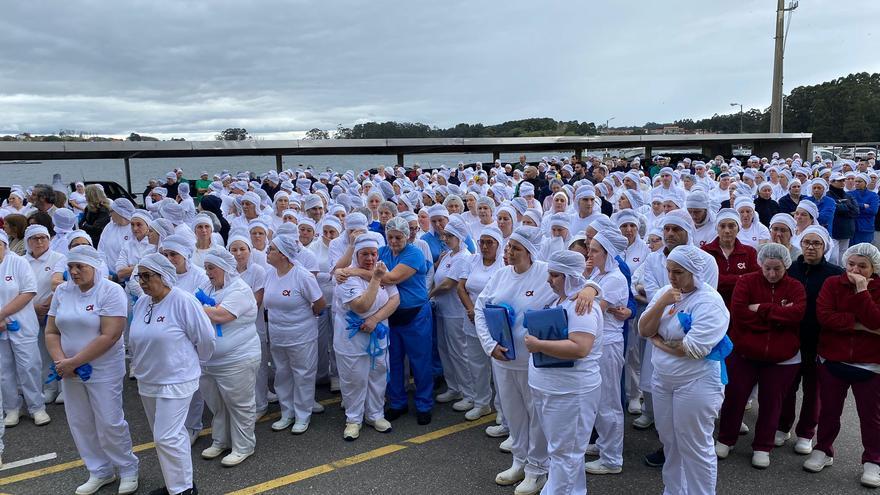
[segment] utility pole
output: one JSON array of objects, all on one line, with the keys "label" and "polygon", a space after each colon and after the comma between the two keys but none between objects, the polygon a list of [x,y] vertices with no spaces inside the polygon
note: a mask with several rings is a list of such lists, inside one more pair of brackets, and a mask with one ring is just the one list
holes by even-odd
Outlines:
[{"label": "utility pole", "polygon": [[770,128],[770,133],[778,133],[782,132],[782,119],[783,107],[782,103],[783,83],[783,63],[785,43],[787,35],[787,31],[785,27],[785,13],[789,11],[789,24],[790,26],[791,13],[798,7],[798,1],[791,1],[786,8],[784,4],[784,0],[777,0],[774,61],[770,117],[771,117]]},{"label": "utility pole", "polygon": [[740,129],[739,131],[741,135],[743,132],[743,105],[740,103],[730,103],[730,106],[733,107],[739,106],[740,108],[739,114],[740,118]]}]

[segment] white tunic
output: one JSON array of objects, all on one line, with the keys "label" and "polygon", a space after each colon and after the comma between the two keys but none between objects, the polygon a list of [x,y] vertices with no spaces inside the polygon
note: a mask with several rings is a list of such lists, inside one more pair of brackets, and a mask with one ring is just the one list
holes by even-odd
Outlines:
[{"label": "white tunic", "polygon": [[273,346],[292,346],[316,341],[318,336],[317,320],[312,311],[312,304],[319,300],[323,295],[315,277],[299,264],[295,264],[288,273],[279,277],[275,269],[268,270],[264,293],[264,306],[268,311],[268,326],[269,340]]},{"label": "white tunic", "polygon": [[761,223],[760,223],[756,217],[749,228],[741,228],[737,236],[741,243],[751,246],[757,250],[759,247],[761,242],[765,241],[769,242],[771,238],[769,229]]},{"label": "white tunic", "polygon": [[52,294],[52,277],[56,264],[66,259],[64,255],[48,249],[40,258],[35,258],[29,253],[24,256],[30,266],[37,284],[37,292],[33,301],[34,305],[44,303]]},{"label": "white tunic", "polygon": [[115,269],[119,255],[124,245],[132,238],[131,227],[128,225],[121,226],[110,220],[103,230],[97,248],[105,257],[105,261],[108,267],[115,273]]},{"label": "white tunic", "polygon": [[253,293],[247,282],[240,277],[235,277],[230,280],[226,273],[227,282],[221,290],[212,289],[206,293],[215,299],[218,305],[237,317],[232,321],[221,325],[222,336],[217,337],[214,352],[207,366],[221,366],[258,359],[261,354],[260,341],[256,331],[257,307]]},{"label": "white tunic", "polygon": [[[338,354],[349,356],[361,356],[366,354],[366,349],[370,341],[370,335],[364,332],[358,332],[350,339],[346,314],[351,310],[350,305],[351,301],[361,296],[366,290],[370,283],[358,277],[350,277],[344,283],[337,286],[334,291],[339,304],[339,308],[334,308],[335,323],[334,328],[333,345],[334,351]],[[393,285],[379,287],[374,302],[366,312],[356,314],[362,318],[366,318],[374,314],[387,304],[388,300],[399,293],[397,287]],[[379,340],[379,348],[383,349],[387,348],[388,336]],[[387,319],[382,322],[387,326]]]},{"label": "white tunic", "polygon": [[[37,282],[27,261],[21,257],[7,249],[3,260],[0,264],[0,300],[0,307],[5,306],[21,293],[37,293]],[[8,317],[9,320],[18,321],[21,329],[17,332],[0,331],[0,340],[8,340],[11,334],[16,334],[12,338],[16,340],[28,340],[37,338],[39,327],[32,299],[18,312]],[[5,326],[6,322],[0,320],[0,324]]]}]

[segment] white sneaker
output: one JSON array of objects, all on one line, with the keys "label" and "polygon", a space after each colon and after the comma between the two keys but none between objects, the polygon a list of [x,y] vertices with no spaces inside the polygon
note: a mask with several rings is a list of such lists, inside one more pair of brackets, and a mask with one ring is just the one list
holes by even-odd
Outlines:
[{"label": "white sneaker", "polygon": [[597,460],[585,464],[585,469],[587,473],[595,475],[618,474],[622,472],[622,467],[616,466],[618,467],[609,466],[605,465],[601,460]]},{"label": "white sneaker", "polygon": [[751,399],[749,399],[746,404],[745,409],[747,411],[752,409],[753,407],[753,400]]},{"label": "white sneaker", "polygon": [[633,427],[639,430],[644,430],[650,428],[654,423],[654,418],[651,416],[646,414],[642,414],[631,423]]},{"label": "white sneaker", "polygon": [[777,447],[783,446],[787,440],[791,438],[790,432],[783,432],[778,430],[775,432],[774,445]]},{"label": "white sneaker", "polygon": [[330,391],[332,392],[336,392],[340,391],[340,385],[339,378],[337,377],[331,377],[330,382]]},{"label": "white sneaker", "polygon": [[272,423],[271,428],[274,431],[282,431],[288,428],[295,423],[294,419],[290,418],[281,417],[278,421]]},{"label": "white sneaker", "polygon": [[871,488],[876,488],[880,487],[880,466],[874,463],[867,462],[863,464],[863,472],[860,481],[863,486]]},{"label": "white sneaker", "polygon": [[588,444],[585,453],[588,456],[593,456],[591,457],[599,456],[600,452],[598,446],[595,444]]},{"label": "white sneaker", "polygon": [[725,459],[728,457],[731,447],[727,445],[717,441],[715,443],[715,448],[716,456],[720,459]]},{"label": "white sneaker", "polygon": [[238,465],[253,454],[245,454],[233,451],[221,460],[221,465],[225,467],[233,467]]},{"label": "white sneaker", "polygon": [[463,412],[468,411],[472,409],[474,405],[473,401],[467,399],[463,399],[454,403],[452,407],[454,411]]},{"label": "white sneaker", "polygon": [[813,440],[806,438],[798,437],[796,442],[794,448],[795,453],[802,455],[806,455],[810,454],[813,450]]},{"label": "white sneaker", "polygon": [[512,447],[513,441],[512,437],[508,437],[508,438],[504,440],[500,445],[499,443],[499,450],[502,452],[507,453],[511,453],[512,451]]},{"label": "white sneaker", "polygon": [[311,410],[313,414],[320,414],[326,411],[324,405],[316,401],[313,406]]},{"label": "white sneaker", "polygon": [[536,477],[530,476],[526,476],[523,481],[516,486],[514,493],[516,495],[533,495],[537,494],[541,491],[547,480],[546,475]]},{"label": "white sneaker", "polygon": [[392,424],[383,417],[376,420],[366,420],[365,422],[369,425],[373,427],[376,431],[382,433],[386,433],[392,430]]},{"label": "white sneaker", "polygon": [[514,464],[508,469],[497,474],[495,480],[496,484],[503,486],[510,486],[524,479],[525,475],[524,471],[524,467]]},{"label": "white sneaker", "polygon": [[454,391],[448,390],[445,392],[437,395],[435,400],[439,403],[446,403],[461,399],[462,397],[460,393]]},{"label": "white sneaker", "polygon": [[44,392],[43,393],[44,404],[49,404],[54,403],[54,402],[59,394],[60,393],[56,390],[48,390]]},{"label": "white sneaker", "polygon": [[45,410],[41,410],[32,414],[32,417],[36,426],[42,426],[50,423],[52,418],[47,414]]},{"label": "white sneaker", "polygon": [[130,495],[134,493],[138,490],[139,484],[138,476],[127,476],[121,477],[120,484],[118,490],[118,495]]},{"label": "white sneaker", "polygon": [[77,487],[75,494],[78,495],[91,495],[99,491],[102,487],[115,482],[117,479],[115,475],[107,478],[101,478],[93,476],[90,476],[87,482]]},{"label": "white sneaker", "polygon": [[8,410],[5,417],[4,422],[5,427],[13,427],[19,424],[20,418],[20,410]]},{"label": "white sneaker", "polygon": [[500,412],[502,411],[498,411],[497,415],[496,413],[495,424],[498,425],[503,425],[504,423],[504,418],[502,413]]},{"label": "white sneaker", "polygon": [[759,451],[754,451],[752,456],[751,465],[756,468],[761,469],[766,469],[770,464],[770,457],[769,452]]},{"label": "white sneaker", "polygon": [[278,403],[279,400],[277,394],[274,393],[270,391],[267,394],[267,401],[270,403]]},{"label": "white sneaker", "polygon": [[216,443],[212,443],[212,445],[202,451],[200,455],[204,459],[209,460],[214,459],[220,456],[226,449],[220,445]]},{"label": "white sneaker", "polygon": [[479,419],[484,416],[490,415],[492,411],[489,406],[483,406],[481,407],[474,407],[466,412],[465,419],[469,421],[474,421]]},{"label": "white sneaker", "polygon": [[297,435],[302,434],[306,432],[309,426],[309,420],[301,421],[297,420],[291,429],[291,433]]},{"label": "white sneaker", "polygon": [[485,429],[486,435],[493,438],[498,438],[505,437],[509,435],[509,429],[501,425],[493,425],[495,426],[490,426]]},{"label": "white sneaker", "polygon": [[749,433],[750,429],[748,425],[743,422],[740,427],[739,431],[739,435],[745,435]]},{"label": "white sneaker", "polygon": [[359,434],[361,429],[361,423],[346,423],[343,435],[344,440],[349,441],[353,441],[359,438]]},{"label": "white sneaker", "polygon": [[641,402],[639,398],[635,398],[630,400],[629,400],[627,409],[629,414],[638,415],[642,413],[642,406]]},{"label": "white sneaker", "polygon": [[64,404],[64,398],[63,389],[56,397],[53,404],[60,405]]},{"label": "white sneaker", "polygon": [[803,469],[807,471],[817,473],[822,471],[825,467],[833,465],[833,457],[828,457],[825,453],[820,450],[813,450],[806,459],[803,464]]}]

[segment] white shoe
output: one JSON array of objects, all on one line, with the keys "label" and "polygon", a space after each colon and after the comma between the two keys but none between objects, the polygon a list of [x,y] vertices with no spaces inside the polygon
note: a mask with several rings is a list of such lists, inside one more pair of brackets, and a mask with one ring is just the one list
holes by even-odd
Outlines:
[{"label": "white shoe", "polygon": [[318,402],[315,402],[311,410],[313,414],[320,414],[324,412],[325,410],[325,406]]},{"label": "white shoe", "polygon": [[783,446],[787,440],[791,438],[790,432],[783,432],[777,430],[775,434],[774,445],[777,447]]},{"label": "white shoe", "polygon": [[5,427],[13,427],[19,424],[20,418],[20,410],[10,410],[6,412],[4,423]]},{"label": "white shoe", "polygon": [[309,426],[309,421],[301,421],[297,420],[294,424],[291,429],[291,433],[297,435],[302,434],[306,432]]},{"label": "white shoe", "polygon": [[715,443],[715,448],[716,456],[720,459],[725,459],[728,457],[731,447],[727,445],[717,441]]},{"label": "white shoe", "polygon": [[295,423],[294,419],[290,418],[281,417],[278,421],[272,423],[271,428],[274,431],[282,431],[288,428]]},{"label": "white shoe", "polygon": [[770,456],[769,452],[759,451],[754,451],[752,456],[751,465],[756,468],[761,469],[766,469],[770,464]]},{"label": "white shoe", "polygon": [[270,391],[267,394],[267,401],[270,403],[278,403],[279,400],[277,394],[274,393]]},{"label": "white shoe", "polygon": [[474,407],[466,412],[465,419],[469,421],[474,421],[479,419],[484,416],[490,415],[492,411],[489,406],[483,406],[481,407]]},{"label": "white shoe", "polygon": [[511,453],[512,451],[512,447],[513,441],[512,437],[508,437],[508,438],[504,440],[500,445],[499,443],[499,450],[502,452],[507,453]]},{"label": "white shoe", "polygon": [[600,452],[598,446],[595,444],[588,444],[587,449],[586,447],[585,455],[593,457],[599,456]]},{"label": "white shoe", "polygon": [[340,385],[339,378],[337,377],[331,377],[330,382],[330,391],[332,392],[336,392],[340,391]]},{"label": "white shoe", "polygon": [[63,389],[56,397],[53,404],[60,405],[64,404],[64,398]]},{"label": "white shoe", "polygon": [[233,451],[221,460],[221,465],[225,467],[233,467],[238,465],[253,454],[245,454]]},{"label": "white shoe", "polygon": [[474,406],[473,401],[467,399],[463,399],[456,402],[452,405],[453,410],[460,412],[465,412],[471,410]]},{"label": "white shoe", "polygon": [[51,423],[51,418],[45,410],[41,410],[32,414],[32,417],[36,426],[42,426]]},{"label": "white shoe", "polygon": [[361,429],[361,423],[346,423],[343,435],[344,440],[349,441],[353,441],[359,438],[359,434]]},{"label": "white shoe", "polygon": [[739,431],[739,435],[745,435],[749,433],[750,429],[748,425],[743,422],[740,427]]},{"label": "white shoe", "polygon": [[255,414],[255,422],[260,420],[262,417],[266,415],[267,411],[267,409],[260,409],[262,410],[257,410]]},{"label": "white shoe", "polygon": [[795,453],[802,455],[806,455],[810,454],[813,450],[813,440],[805,438],[798,437],[796,442],[794,448]]},{"label": "white shoe", "polygon": [[523,466],[519,466],[514,464],[508,469],[497,474],[495,479],[495,483],[502,486],[510,486],[524,479],[525,475]]},{"label": "white shoe", "polygon": [[99,491],[102,487],[115,482],[117,478],[115,475],[107,478],[99,478],[94,476],[90,476],[87,482],[77,487],[75,494],[78,495],[91,495]]},{"label": "white shoe", "polygon": [[59,394],[58,390],[52,391],[54,390],[47,390],[42,394],[44,399],[44,404],[49,404],[54,403],[54,402]]},{"label": "white shoe", "polygon": [[749,399],[746,404],[745,409],[747,411],[752,409],[753,407],[753,400],[751,399]]},{"label": "white shoe", "polygon": [[460,393],[449,390],[436,396],[436,402],[441,403],[446,403],[461,399],[462,397]]},{"label": "white shoe", "polygon": [[392,424],[383,417],[376,420],[366,420],[365,422],[369,425],[373,427],[376,431],[382,433],[386,433],[392,430]]},{"label": "white shoe", "polygon": [[196,442],[199,436],[200,432],[200,430],[192,430],[188,429],[188,430],[189,439],[191,447]]},{"label": "white shoe", "polygon": [[585,464],[585,469],[587,473],[595,475],[618,474],[622,472],[622,467],[618,467],[608,466],[604,464],[601,460],[597,460]]},{"label": "white shoe", "polygon": [[877,464],[868,462],[863,464],[863,472],[860,481],[863,486],[871,488],[876,488],[880,487],[880,468]]},{"label": "white shoe", "polygon": [[536,495],[541,491],[547,480],[546,475],[536,477],[530,476],[526,476],[521,483],[516,486],[514,493],[516,495]]},{"label": "white shoe", "polygon": [[118,490],[118,495],[130,495],[134,493],[138,490],[139,484],[138,476],[126,476],[121,478]]},{"label": "white shoe", "polygon": [[214,459],[220,456],[226,449],[218,444],[213,442],[212,445],[202,451],[200,455],[204,459],[209,460]]},{"label": "white shoe", "polygon": [[629,401],[627,409],[629,414],[638,415],[642,413],[642,406],[641,402],[639,398],[634,398]]},{"label": "white shoe", "polygon": [[498,411],[497,415],[496,413],[495,424],[498,425],[503,425],[504,421],[504,418],[502,413],[500,412],[502,411]]},{"label": "white shoe", "polygon": [[493,425],[495,426],[490,426],[485,429],[486,435],[490,437],[495,438],[507,437],[509,434],[509,429],[501,425]]},{"label": "white shoe", "polygon": [[820,450],[813,450],[806,459],[803,464],[803,469],[807,471],[817,473],[822,471],[825,467],[833,465],[833,457],[828,457],[825,453]]},{"label": "white shoe", "polygon": [[654,418],[651,416],[646,414],[642,414],[631,423],[633,427],[639,430],[644,430],[650,428],[654,423]]}]

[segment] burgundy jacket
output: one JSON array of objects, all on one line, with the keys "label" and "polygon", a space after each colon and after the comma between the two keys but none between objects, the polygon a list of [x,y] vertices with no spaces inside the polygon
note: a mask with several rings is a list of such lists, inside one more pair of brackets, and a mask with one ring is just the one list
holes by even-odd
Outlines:
[{"label": "burgundy jacket", "polygon": [[[773,363],[783,362],[795,356],[800,349],[800,325],[806,310],[806,294],[804,286],[797,280],[787,274],[775,284],[768,282],[761,271],[742,275],[737,282],[732,296],[731,313],[732,319],[729,335],[734,345],[734,352],[747,359]],[[748,308],[753,304],[759,304],[758,311],[753,311]]]},{"label": "burgundy jacket", "polygon": [[743,244],[736,238],[734,248],[729,258],[726,258],[719,244],[719,237],[701,248],[710,254],[715,260],[719,270],[718,291],[730,310],[734,288],[741,275],[761,270],[757,260],[757,251],[750,246]]},{"label": "burgundy jacket", "polygon": [[880,364],[880,335],[854,329],[854,323],[858,322],[870,329],[880,329],[880,278],[875,274],[869,281],[868,290],[855,294],[855,287],[845,274],[829,277],[823,285],[817,300],[817,316],[820,326],[818,353],[823,358],[833,361],[851,363],[867,363]]}]

